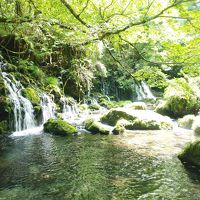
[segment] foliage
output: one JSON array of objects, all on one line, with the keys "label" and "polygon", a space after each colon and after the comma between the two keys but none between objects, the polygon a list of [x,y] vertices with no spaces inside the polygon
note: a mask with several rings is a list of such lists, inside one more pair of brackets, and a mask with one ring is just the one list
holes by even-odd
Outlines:
[{"label": "foliage", "polygon": [[145,66],[138,70],[133,74],[136,79],[136,80],[141,81],[143,80],[147,82],[149,86],[153,88],[157,88],[162,89],[167,87],[168,83],[166,76],[166,74],[164,74],[160,68],[156,67]]}]

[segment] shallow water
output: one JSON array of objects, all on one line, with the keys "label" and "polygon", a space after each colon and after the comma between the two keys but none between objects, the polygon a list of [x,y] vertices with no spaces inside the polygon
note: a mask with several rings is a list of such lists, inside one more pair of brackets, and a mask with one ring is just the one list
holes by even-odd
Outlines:
[{"label": "shallow water", "polygon": [[171,199],[196,200],[200,199],[200,172],[192,169],[185,169],[176,156],[177,153],[185,143],[193,138],[190,132],[184,133],[184,136],[177,133],[157,131],[140,132],[131,132],[124,136],[106,136],[83,134],[79,136],[67,138],[51,136],[47,134],[35,135],[23,137],[1,138],[0,141],[0,200],[24,200],[35,199],[39,200],[76,199],[100,200],[143,199]]}]

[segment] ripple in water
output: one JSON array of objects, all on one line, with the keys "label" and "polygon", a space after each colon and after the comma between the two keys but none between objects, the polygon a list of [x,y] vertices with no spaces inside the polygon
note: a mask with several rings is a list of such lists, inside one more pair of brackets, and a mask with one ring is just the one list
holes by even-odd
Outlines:
[{"label": "ripple in water", "polygon": [[[166,147],[164,147],[164,139],[161,139],[165,132],[161,133],[139,132],[141,133],[128,133],[127,136],[108,136],[90,135],[84,134],[78,137],[64,138],[56,137],[45,134],[24,137],[2,138],[0,148],[0,200],[15,199],[77,199],[99,200],[144,199],[175,199],[192,200],[200,199],[200,177],[198,171],[190,170],[185,169],[176,157],[176,151],[187,141],[191,139],[189,135],[183,139],[176,139],[182,136],[167,136],[173,138],[174,143],[167,145],[173,140],[169,139],[165,141]],[[170,147],[172,151],[166,151]]]}]

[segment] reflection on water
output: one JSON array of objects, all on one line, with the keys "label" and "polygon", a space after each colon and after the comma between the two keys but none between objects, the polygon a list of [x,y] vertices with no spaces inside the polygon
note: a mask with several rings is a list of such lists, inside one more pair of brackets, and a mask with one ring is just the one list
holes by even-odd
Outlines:
[{"label": "reflection on water", "polygon": [[192,200],[200,199],[200,177],[197,171],[189,171],[185,169],[176,157],[176,151],[186,142],[192,138],[190,133],[186,136],[177,135],[177,136],[170,135],[166,136],[167,132],[156,132],[151,132],[127,133],[127,136],[113,136],[83,135],[76,137],[67,138],[50,136],[46,134],[12,138],[2,138],[0,145],[0,200],[13,200],[18,199],[23,200],[36,199],[49,200],[66,199],[111,200],[132,199],[179,199]]}]

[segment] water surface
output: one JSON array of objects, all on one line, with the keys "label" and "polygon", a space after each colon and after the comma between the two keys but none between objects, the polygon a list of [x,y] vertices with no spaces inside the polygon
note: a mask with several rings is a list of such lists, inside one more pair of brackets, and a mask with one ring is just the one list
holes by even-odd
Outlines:
[{"label": "water surface", "polygon": [[100,200],[143,199],[169,199],[196,200],[200,199],[200,174],[198,170],[185,169],[176,156],[178,150],[180,150],[185,142],[191,140],[191,133],[185,136],[175,135],[171,133],[161,132],[133,132],[123,136],[106,136],[83,134],[79,136],[66,138],[64,137],[57,137],[46,134],[28,136],[24,137],[0,138],[0,200],[24,200],[35,199],[39,200],[76,199]]}]

